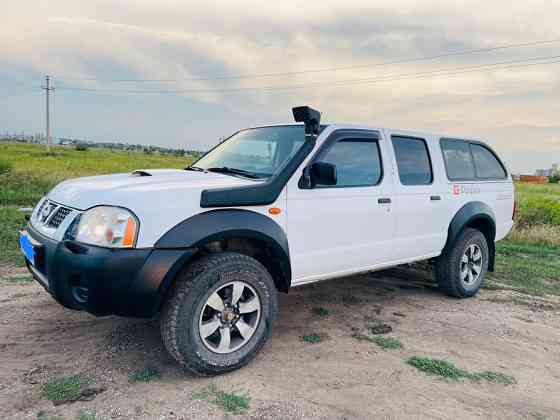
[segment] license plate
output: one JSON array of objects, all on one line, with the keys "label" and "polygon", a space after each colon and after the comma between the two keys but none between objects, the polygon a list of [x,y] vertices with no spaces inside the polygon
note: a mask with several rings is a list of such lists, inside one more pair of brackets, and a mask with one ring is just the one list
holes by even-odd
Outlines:
[{"label": "license plate", "polygon": [[20,244],[20,248],[26,259],[33,265],[35,265],[35,261],[36,253],[32,243],[30,239],[27,234],[23,233],[20,233],[20,237],[19,240]]}]

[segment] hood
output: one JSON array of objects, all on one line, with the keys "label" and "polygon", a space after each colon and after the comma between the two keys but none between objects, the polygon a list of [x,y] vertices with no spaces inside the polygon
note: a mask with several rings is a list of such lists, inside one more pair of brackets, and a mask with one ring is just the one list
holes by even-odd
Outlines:
[{"label": "hood", "polygon": [[205,189],[254,184],[254,181],[243,179],[221,174],[171,169],[150,170],[138,170],[131,173],[127,173],[87,177],[68,180],[59,184],[49,193],[48,198],[54,201],[79,210],[85,210],[91,207],[103,204],[120,206],[128,208],[138,201],[142,202],[162,199],[166,201],[172,199],[179,200],[187,195],[191,201],[197,193],[199,202],[200,192]]},{"label": "hood", "polygon": [[52,201],[79,210],[86,210],[92,207],[102,205],[117,206],[129,209],[136,214],[140,222],[140,228],[138,242],[139,247],[152,246],[162,234],[189,217],[200,212],[200,197],[203,189],[253,185],[261,181],[248,180],[223,174],[181,170],[149,170],[137,171],[130,173],[79,178],[65,181],[55,187],[46,197]]}]

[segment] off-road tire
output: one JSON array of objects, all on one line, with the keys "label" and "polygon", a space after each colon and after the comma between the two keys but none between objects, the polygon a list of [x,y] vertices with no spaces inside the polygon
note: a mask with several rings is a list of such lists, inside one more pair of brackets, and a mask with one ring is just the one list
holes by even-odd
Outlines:
[{"label": "off-road tire", "polygon": [[[489,250],[486,238],[479,230],[471,228],[465,228],[450,247],[443,252],[436,262],[436,277],[440,290],[450,296],[460,298],[465,298],[474,296],[481,289],[488,268],[489,254]],[[461,260],[467,248],[472,244],[477,245],[482,253],[482,270],[476,282],[469,286],[462,281],[460,275],[460,268]]]},{"label": "off-road tire", "polygon": [[[175,280],[162,310],[160,327],[164,345],[174,359],[189,370],[199,375],[208,376],[222,374],[239,368],[247,364],[262,348],[272,333],[272,323],[277,310],[277,291],[272,277],[263,265],[253,258],[238,253],[218,253],[204,256],[195,261],[179,274]],[[253,335],[245,345],[232,353],[222,354],[212,352],[202,342],[198,329],[200,313],[209,295],[215,290],[233,279],[241,279],[250,285],[258,294],[261,304],[261,316]]]}]

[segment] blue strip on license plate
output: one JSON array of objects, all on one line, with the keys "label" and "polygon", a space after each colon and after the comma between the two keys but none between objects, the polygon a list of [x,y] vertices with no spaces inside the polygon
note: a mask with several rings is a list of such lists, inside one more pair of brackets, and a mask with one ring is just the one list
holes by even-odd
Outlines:
[{"label": "blue strip on license plate", "polygon": [[20,244],[20,248],[26,259],[33,265],[35,265],[35,251],[33,246],[28,236],[24,234],[20,234],[20,238],[19,240]]}]

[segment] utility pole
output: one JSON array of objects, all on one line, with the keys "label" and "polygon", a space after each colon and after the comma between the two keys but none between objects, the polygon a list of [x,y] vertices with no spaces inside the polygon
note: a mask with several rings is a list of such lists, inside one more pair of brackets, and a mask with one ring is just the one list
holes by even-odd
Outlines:
[{"label": "utility pole", "polygon": [[47,153],[49,153],[51,149],[51,145],[50,122],[50,92],[56,90],[51,85],[52,77],[47,75],[46,80],[45,86],[40,87],[45,90],[46,94],[46,131],[47,149]]}]

